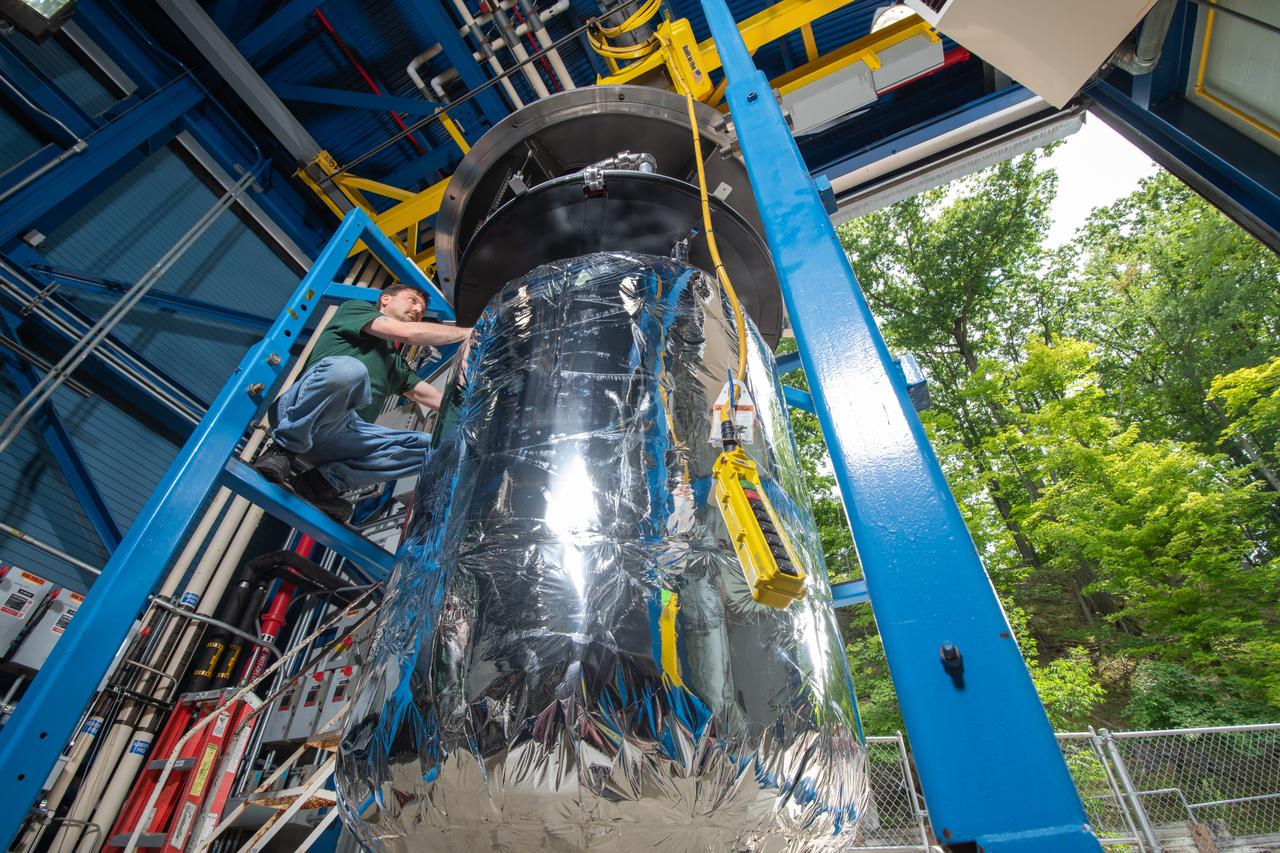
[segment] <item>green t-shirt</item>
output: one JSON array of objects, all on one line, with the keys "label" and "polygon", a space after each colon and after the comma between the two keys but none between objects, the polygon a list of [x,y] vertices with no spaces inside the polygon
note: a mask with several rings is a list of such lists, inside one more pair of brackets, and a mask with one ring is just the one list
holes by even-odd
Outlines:
[{"label": "green t-shirt", "polygon": [[369,323],[381,315],[375,303],[359,300],[351,300],[342,304],[321,333],[306,364],[308,369],[321,359],[332,356],[350,356],[362,362],[368,371],[371,389],[371,404],[356,412],[364,421],[373,422],[382,410],[387,398],[392,394],[404,394],[417,384],[419,378],[390,342],[363,331]]}]

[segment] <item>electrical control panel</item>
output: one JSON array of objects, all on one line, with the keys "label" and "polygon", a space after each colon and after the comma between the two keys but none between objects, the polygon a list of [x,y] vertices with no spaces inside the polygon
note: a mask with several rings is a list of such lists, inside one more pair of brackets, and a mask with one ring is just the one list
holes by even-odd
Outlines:
[{"label": "electrical control panel", "polygon": [[755,601],[779,609],[784,609],[805,594],[806,574],[762,486],[755,464],[740,447],[722,453],[714,465],[715,498],[725,520],[734,548]]}]

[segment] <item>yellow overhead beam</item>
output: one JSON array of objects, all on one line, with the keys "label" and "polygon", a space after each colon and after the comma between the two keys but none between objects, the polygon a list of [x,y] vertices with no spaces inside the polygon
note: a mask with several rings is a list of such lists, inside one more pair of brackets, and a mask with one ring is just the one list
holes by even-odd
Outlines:
[{"label": "yellow overhead beam", "polygon": [[[782,0],[740,23],[739,30],[748,51],[752,54],[761,47],[850,4],[853,0]],[[708,39],[697,46],[706,60],[705,71],[721,68],[721,61],[712,39]]]},{"label": "yellow overhead beam", "polygon": [[786,95],[856,62],[864,61],[873,72],[881,67],[878,53],[892,46],[913,37],[924,36],[935,42],[941,39],[929,24],[916,16],[911,16],[861,38],[772,80],[770,84],[782,94]]}]

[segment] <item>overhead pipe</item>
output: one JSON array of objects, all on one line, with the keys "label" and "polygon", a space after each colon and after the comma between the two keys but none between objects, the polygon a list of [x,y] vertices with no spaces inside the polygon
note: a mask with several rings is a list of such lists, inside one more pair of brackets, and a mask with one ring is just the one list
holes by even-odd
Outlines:
[{"label": "overhead pipe", "polygon": [[[563,87],[556,80],[554,71],[548,61],[545,50],[543,50],[529,28],[524,35],[529,45],[537,56],[537,62],[542,68],[551,84],[550,88],[556,92],[563,91]],[[516,31],[519,36],[519,26],[528,26],[524,17],[518,9],[512,4],[505,4],[502,8],[510,11],[515,18]]]},{"label": "overhead pipe", "polygon": [[76,568],[94,575],[100,575],[101,570],[79,559],[56,547],[34,537],[14,526],[4,523],[0,523],[0,531],[52,556]]},{"label": "overhead pipe", "polygon": [[1165,39],[1174,14],[1177,0],[1158,0],[1144,18],[1136,41],[1123,43],[1111,57],[1110,64],[1135,76],[1140,76],[1152,73],[1160,59]]},{"label": "overhead pipe", "polygon": [[481,29],[478,21],[471,13],[464,0],[453,0],[454,6],[464,24],[464,29],[476,44],[482,56],[501,81],[502,88],[517,109],[524,105],[510,81],[507,77],[500,61],[491,47],[488,39]]},{"label": "overhead pipe", "polygon": [[[524,18],[524,25],[532,30],[539,44],[546,52],[547,57],[563,90],[571,90],[576,88],[572,77],[558,52],[553,46],[553,41],[546,27],[544,19],[530,0],[516,0],[516,4]],[[564,0],[566,7],[569,0]]]},{"label": "overhead pipe", "polygon": [[199,239],[254,181],[255,169],[250,169],[200,217],[128,291],[104,313],[82,340],[78,341],[14,408],[0,425],[0,452],[9,447],[25,426],[64,381],[107,337],[114,328],[136,304]]},{"label": "overhead pipe", "polygon": [[[527,80],[538,98],[547,98],[550,93],[534,65],[528,62],[530,58],[505,11],[502,6],[495,3],[491,8],[493,22],[506,43],[507,48],[513,55]],[[454,0],[456,5],[465,6],[464,0]]]},{"label": "overhead pipe", "polygon": [[[163,377],[147,375],[147,365],[138,361],[108,338],[94,350],[95,357],[140,386],[180,417],[196,425],[202,412],[177,395],[182,392],[170,383],[163,382]],[[39,298],[23,288],[39,289],[28,276],[13,265],[0,258],[0,268],[14,277],[18,284],[0,275],[0,291],[9,295],[15,302],[25,303],[27,312],[33,313],[70,341],[79,341],[87,334],[88,324],[69,314],[70,320],[60,314],[68,312],[56,304]]]},{"label": "overhead pipe", "polygon": [[[52,845],[52,850],[67,850],[79,840],[77,850],[91,851],[104,841],[99,836],[113,827],[161,722],[156,706],[130,702],[121,709],[102,742]],[[179,604],[201,616],[211,616],[232,579],[266,511],[236,495],[187,584]],[[197,626],[179,619],[166,622],[146,664],[177,682],[183,660],[199,635]],[[230,490],[221,487],[158,593],[167,598],[174,594],[230,496]],[[105,722],[105,714],[91,717],[73,746],[71,756],[46,799],[46,812],[54,814],[76,773]],[[337,309],[330,305],[288,373],[283,387],[287,388],[298,378],[323,329]],[[385,278],[385,269],[379,268],[369,280],[370,256],[365,252],[353,264],[343,283],[366,286]],[[251,460],[265,439],[267,426],[265,418],[257,424],[239,455],[244,461]],[[148,672],[136,692],[162,697],[166,680]],[[26,837],[20,849],[31,851],[47,825]],[[91,826],[98,832],[81,832]]]}]

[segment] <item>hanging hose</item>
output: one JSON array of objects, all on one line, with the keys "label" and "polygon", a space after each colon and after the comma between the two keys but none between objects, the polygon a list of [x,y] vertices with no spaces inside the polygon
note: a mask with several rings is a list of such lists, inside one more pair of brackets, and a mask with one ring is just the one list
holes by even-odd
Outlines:
[{"label": "hanging hose", "polygon": [[733,399],[736,395],[736,384],[745,384],[747,357],[747,341],[745,316],[726,269],[719,254],[711,214],[694,101],[692,94],[686,93],[687,105],[694,145],[694,159],[696,164],[701,205],[705,235],[717,277],[732,307],[738,340],[738,359],[736,376],[730,376],[730,404],[721,409],[721,423],[731,423]]},{"label": "hanging hose", "polygon": [[615,38],[643,25],[658,12],[661,7],[661,0],[650,0],[620,24],[614,27],[609,27],[597,22],[595,29],[605,38]]},{"label": "hanging hose", "polygon": [[586,35],[593,49],[601,55],[617,60],[639,59],[653,53],[663,45],[655,33],[641,43],[627,46],[616,46],[609,43],[607,39],[616,38],[645,25],[661,8],[661,0],[651,0],[620,24],[612,27],[603,25],[598,18],[587,30]]}]

